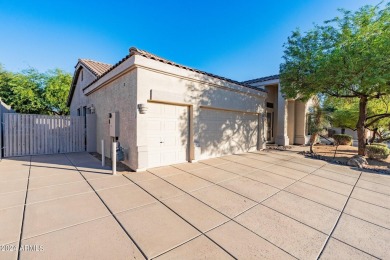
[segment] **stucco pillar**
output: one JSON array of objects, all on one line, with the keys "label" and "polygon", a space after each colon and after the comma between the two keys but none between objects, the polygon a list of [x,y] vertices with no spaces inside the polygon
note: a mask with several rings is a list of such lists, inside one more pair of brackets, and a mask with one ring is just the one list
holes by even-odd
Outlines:
[{"label": "stucco pillar", "polygon": [[275,142],[276,144],[285,146],[289,144],[289,140],[287,132],[287,119],[288,115],[287,106],[288,103],[282,95],[281,90],[280,92],[281,87],[279,83],[278,88],[278,100],[277,125],[277,134]]},{"label": "stucco pillar", "polygon": [[265,125],[265,121],[266,113],[264,112],[258,114],[258,139],[257,150],[262,150],[266,148],[265,129],[264,131]]},{"label": "stucco pillar", "polygon": [[302,145],[306,143],[306,104],[302,102],[296,100],[295,105],[295,144],[299,144]]},{"label": "stucco pillar", "polygon": [[288,110],[287,125],[287,133],[289,140],[289,144],[292,145],[294,144],[295,130],[295,101],[293,100],[289,100],[288,103],[287,108],[288,106],[287,112]]}]

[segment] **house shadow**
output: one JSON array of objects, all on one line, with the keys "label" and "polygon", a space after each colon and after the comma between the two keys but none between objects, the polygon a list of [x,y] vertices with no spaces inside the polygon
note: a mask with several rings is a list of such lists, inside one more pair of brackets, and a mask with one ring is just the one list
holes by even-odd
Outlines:
[{"label": "house shadow", "polygon": [[[197,74],[197,82],[192,82],[182,79],[186,86],[185,101],[193,105],[192,117],[194,134],[193,139],[195,147],[202,156],[211,157],[252,151],[256,150],[259,145],[259,131],[263,131],[264,126],[262,120],[259,122],[259,113],[263,113],[265,99],[253,93],[253,89],[240,86],[234,86],[236,89],[230,90],[232,83],[228,83],[223,80],[211,79],[208,75]],[[189,134],[187,129],[188,123],[188,115],[185,113],[180,116],[181,139],[183,145],[187,142]]]}]

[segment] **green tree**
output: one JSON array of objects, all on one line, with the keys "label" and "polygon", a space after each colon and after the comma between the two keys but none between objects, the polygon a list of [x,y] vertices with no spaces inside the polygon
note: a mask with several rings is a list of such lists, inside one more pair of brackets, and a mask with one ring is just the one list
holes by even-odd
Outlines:
[{"label": "green tree", "polygon": [[52,70],[45,73],[39,73],[36,69],[30,68],[21,72],[15,73],[7,71],[0,65],[0,96],[3,101],[14,109],[17,113],[38,114],[53,114],[64,115],[69,114],[69,110],[66,106],[66,101],[69,91],[72,78],[71,75],[59,69]]},{"label": "green tree", "polygon": [[45,76],[34,69],[30,68],[19,73],[12,74],[10,81],[8,83],[8,88],[9,92],[7,98],[6,96],[5,102],[12,106],[13,109],[20,113],[25,113],[40,114],[45,112],[45,106],[44,101],[42,97],[43,91],[44,86]]},{"label": "green tree", "polygon": [[[389,138],[386,136],[390,129],[390,116],[386,117],[381,117],[376,115],[382,115],[390,113],[390,95],[385,95],[387,96],[382,96],[378,99],[374,99],[369,102],[367,108],[367,119],[365,125],[366,128],[374,132],[371,142],[376,138],[381,142],[385,141]],[[331,97],[328,97],[325,102],[326,106],[329,106],[333,111],[332,121],[332,125],[336,127],[348,128],[352,130],[356,130],[356,123],[359,117],[359,99],[355,98],[347,99],[343,99]]]},{"label": "green tree", "polygon": [[65,115],[69,114],[69,109],[66,104],[67,97],[69,93],[72,77],[70,74],[63,71],[59,69],[54,69],[56,70],[50,71],[46,74],[46,84],[43,95],[49,113],[54,114],[61,115]]},{"label": "green tree", "polygon": [[365,155],[365,129],[367,120],[376,121],[389,116],[389,113],[373,115],[368,119],[367,115],[368,103],[390,93],[390,2],[384,6],[366,6],[353,13],[345,10],[340,10],[344,15],[325,22],[322,26],[316,26],[311,30],[303,34],[298,30],[294,31],[285,45],[284,60],[280,67],[282,90],[288,98],[297,98],[305,100],[318,93],[340,98],[355,98],[359,99],[358,118],[355,127],[358,133],[358,154]]},{"label": "green tree", "polygon": [[356,123],[358,120],[359,113],[359,109],[358,104],[359,104],[358,99],[346,99],[330,97],[327,97],[324,102],[325,106],[329,108],[332,112],[332,117],[331,124],[333,127],[348,128],[352,130],[356,130]]}]

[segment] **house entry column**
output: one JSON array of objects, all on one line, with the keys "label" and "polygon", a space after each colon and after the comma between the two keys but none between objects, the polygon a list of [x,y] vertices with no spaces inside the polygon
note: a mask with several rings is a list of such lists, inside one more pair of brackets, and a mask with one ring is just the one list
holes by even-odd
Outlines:
[{"label": "house entry column", "polygon": [[285,146],[290,144],[289,143],[289,139],[287,133],[287,118],[288,114],[287,109],[287,105],[288,103],[282,95],[281,91],[280,90],[281,87],[279,83],[278,88],[278,99],[277,124],[277,134],[275,142],[276,144]]}]

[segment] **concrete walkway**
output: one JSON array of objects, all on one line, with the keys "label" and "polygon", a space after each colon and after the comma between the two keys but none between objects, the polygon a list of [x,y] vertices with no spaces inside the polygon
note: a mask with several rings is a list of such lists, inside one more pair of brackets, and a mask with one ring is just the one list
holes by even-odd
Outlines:
[{"label": "concrete walkway", "polygon": [[0,162],[0,259],[176,259],[197,259],[201,258],[220,259],[257,259],[261,258],[278,259],[351,259],[390,258],[390,176],[368,174],[344,167],[310,159],[288,152],[271,151],[228,156],[199,162],[156,168],[144,172],[110,176],[110,169],[102,169],[98,160],[86,153],[10,158]]}]

